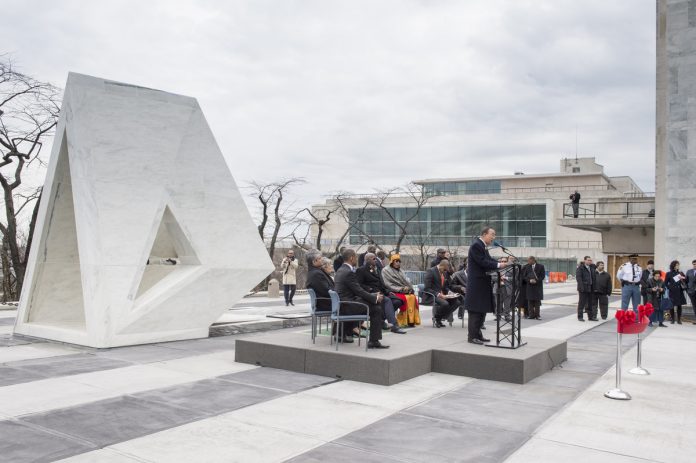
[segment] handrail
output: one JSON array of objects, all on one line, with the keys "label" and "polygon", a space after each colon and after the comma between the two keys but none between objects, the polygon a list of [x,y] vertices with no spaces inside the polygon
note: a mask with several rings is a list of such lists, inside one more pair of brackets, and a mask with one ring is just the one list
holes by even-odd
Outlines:
[{"label": "handrail", "polygon": [[[566,191],[569,192],[579,191],[577,192],[588,191],[615,191],[616,187],[610,184],[602,184],[600,185],[557,186],[522,187],[494,189],[489,191],[479,191],[461,194],[458,192],[434,194],[430,195],[431,197],[444,196],[454,196],[456,195],[467,196],[513,193],[558,192]],[[352,193],[340,195],[343,197],[357,199],[366,198],[374,198],[378,193]],[[330,194],[321,196],[324,198],[332,198],[336,196],[335,194]],[[390,198],[413,198],[403,195],[397,196],[395,195]],[[451,182],[440,182],[443,183],[453,183]]]},{"label": "handrail", "polygon": [[580,203],[578,206],[577,217],[573,210],[573,203],[563,203],[563,218],[608,218],[614,217],[629,218],[655,218],[655,203],[643,201],[612,201],[603,203]]}]

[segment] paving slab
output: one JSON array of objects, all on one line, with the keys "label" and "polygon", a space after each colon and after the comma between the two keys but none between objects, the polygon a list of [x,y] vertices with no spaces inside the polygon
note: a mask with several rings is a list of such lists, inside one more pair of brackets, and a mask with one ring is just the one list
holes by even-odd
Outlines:
[{"label": "paving slab", "polygon": [[0,387],[5,386],[29,382],[45,378],[45,377],[37,373],[14,368],[0,366]]},{"label": "paving slab", "polygon": [[202,414],[210,416],[220,414],[240,408],[266,401],[284,394],[278,390],[271,389],[230,382],[218,379],[209,379],[136,394],[132,397],[169,405],[174,405],[196,411]]},{"label": "paving slab", "polygon": [[296,457],[286,461],[286,463],[322,463],[333,462],[346,462],[350,461],[364,463],[401,463],[411,461],[395,457],[378,451],[378,449],[372,450],[365,450],[346,445],[332,444],[323,445]]},{"label": "paving slab", "polygon": [[484,397],[476,395],[468,395],[450,393],[423,404],[408,409],[405,413],[477,426],[483,424],[506,430],[530,434],[557,411],[557,407],[549,407],[535,403],[528,403],[508,399],[506,394],[495,397]]},{"label": "paving slab", "polygon": [[276,389],[288,392],[295,392],[318,386],[336,381],[335,378],[331,378],[323,376],[307,374],[303,374],[279,369],[263,367],[244,371],[227,375],[220,376],[219,379],[250,385]]},{"label": "paving slab", "polygon": [[0,462],[7,463],[49,462],[73,455],[93,450],[95,447],[83,442],[79,442],[71,438],[13,421],[0,421]]},{"label": "paving slab", "polygon": [[188,424],[162,432],[114,445],[113,449],[154,463],[189,463],[236,462],[242,463],[257,462],[281,462],[320,445],[323,441],[273,428],[261,427],[241,422],[231,417],[237,412],[231,412],[228,417],[224,415]]},{"label": "paving slab", "polygon": [[501,461],[528,438],[526,434],[512,431],[503,431],[496,427],[466,424],[401,413],[400,412],[337,440],[337,443],[371,452],[383,453],[397,459],[408,461],[453,462],[476,462],[489,463]]},{"label": "paving slab", "polygon": [[131,439],[193,421],[204,416],[205,414],[191,410],[153,402],[131,397],[122,397],[114,399],[106,400],[60,410],[23,417],[20,421],[67,434],[101,447]]},{"label": "paving slab", "polygon": [[596,463],[650,463],[655,461],[642,458],[637,458],[610,452],[602,451],[591,448],[565,444],[556,442],[537,439],[530,441],[507,459],[504,463],[547,463],[570,462],[578,462],[582,461]]}]

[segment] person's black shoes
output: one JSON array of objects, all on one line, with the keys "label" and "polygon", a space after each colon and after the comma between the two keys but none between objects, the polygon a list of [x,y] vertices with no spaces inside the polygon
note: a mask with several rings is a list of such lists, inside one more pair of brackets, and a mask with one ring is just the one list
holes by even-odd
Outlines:
[{"label": "person's black shoes", "polygon": [[401,328],[397,327],[392,327],[391,330],[392,333],[401,334],[406,334],[407,332]]},{"label": "person's black shoes", "polygon": [[482,325],[481,328],[481,330],[485,330],[486,329],[485,325]]},{"label": "person's black shoes", "polygon": [[490,339],[482,338],[480,340],[485,343],[490,342]]},{"label": "person's black shoes", "polygon": [[484,342],[482,340],[474,338],[475,339],[468,339],[468,342],[471,343],[479,345],[484,345]]},{"label": "person's black shoes", "polygon": [[596,319],[598,318],[590,318],[589,321],[595,321],[595,322],[600,320]]},{"label": "person's black shoes", "polygon": [[657,326],[662,327],[668,327],[663,323],[659,323],[659,325]]},{"label": "person's black shoes", "polygon": [[291,300],[290,302],[290,305],[293,306],[294,306],[294,304]]},{"label": "person's black shoes", "polygon": [[535,320],[542,320],[541,317],[535,317]]},{"label": "person's black shoes", "polygon": [[379,341],[374,341],[376,342],[368,342],[368,348],[373,349],[385,349],[390,348],[388,347],[390,346],[381,344]]},{"label": "person's black shoes", "polygon": [[440,320],[435,320],[435,327],[438,328],[443,328],[447,326]]},{"label": "person's black shoes", "polygon": [[584,318],[578,318],[578,321],[581,322],[585,322]]}]

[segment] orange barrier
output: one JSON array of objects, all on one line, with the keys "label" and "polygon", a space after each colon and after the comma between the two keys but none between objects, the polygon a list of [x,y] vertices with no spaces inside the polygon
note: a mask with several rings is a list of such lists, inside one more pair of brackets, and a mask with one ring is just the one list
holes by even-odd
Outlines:
[{"label": "orange barrier", "polygon": [[561,278],[560,277],[560,282],[567,282],[567,272],[560,272]]},{"label": "orange barrier", "polygon": [[558,272],[550,272],[549,275],[549,279],[550,283],[557,283],[558,281]]}]

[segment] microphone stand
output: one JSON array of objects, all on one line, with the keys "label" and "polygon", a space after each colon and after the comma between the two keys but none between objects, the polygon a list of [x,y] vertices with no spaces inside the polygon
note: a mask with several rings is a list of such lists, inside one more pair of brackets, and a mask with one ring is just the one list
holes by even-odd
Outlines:
[{"label": "microphone stand", "polygon": [[[498,285],[498,290],[496,296],[496,344],[487,344],[488,347],[494,347],[512,349],[516,349],[526,344],[522,342],[521,333],[521,312],[516,306],[516,302],[519,296],[521,276],[521,265],[517,261],[517,257],[505,247],[496,243],[493,247],[500,248],[509,258],[513,262],[504,268],[496,270]],[[511,309],[511,318],[509,322],[504,320],[501,323],[504,300],[503,295],[504,290],[503,274],[511,275],[512,280]],[[510,332],[502,331],[509,326]]]}]

